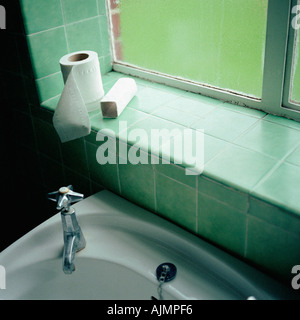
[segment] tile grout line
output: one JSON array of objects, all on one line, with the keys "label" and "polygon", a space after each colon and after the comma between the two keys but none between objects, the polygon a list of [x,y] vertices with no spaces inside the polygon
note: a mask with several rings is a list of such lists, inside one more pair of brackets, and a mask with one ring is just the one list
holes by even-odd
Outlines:
[{"label": "tile grout line", "polygon": [[62,95],[60,94],[59,94],[55,96],[41,102],[41,105],[43,105],[43,104],[55,99],[56,98]]},{"label": "tile grout line", "polygon": [[245,237],[244,241],[245,239],[244,253],[244,257],[248,256],[247,255],[248,247],[248,225],[250,204],[250,199],[251,195],[249,193],[247,196],[247,201],[246,218],[246,224]]},{"label": "tile grout line", "polygon": [[87,170],[89,185],[89,190],[92,195],[92,185],[91,172],[90,167],[88,154],[87,150],[87,146],[85,137],[83,138],[84,146],[84,150],[85,158],[87,166]]},{"label": "tile grout line", "polygon": [[117,177],[118,184],[119,190],[120,195],[122,195],[121,179],[119,165],[119,161],[120,155],[116,153],[118,152],[116,151],[115,150],[116,155],[115,153],[116,161]]},{"label": "tile grout line", "polygon": [[[54,27],[53,27],[43,30],[40,31],[27,34],[24,35],[28,37],[34,36],[39,34],[44,33],[48,31],[53,31],[53,30],[68,26],[83,22],[98,18],[102,17],[104,15],[94,15],[96,16],[86,18],[69,23],[65,23],[65,21],[64,12],[62,8],[62,12],[64,24]],[[62,7],[63,9],[62,0],[60,0],[61,5],[61,9]]]},{"label": "tile grout line", "polygon": [[99,2],[100,1],[96,1],[97,12],[98,16],[100,15]]},{"label": "tile grout line", "polygon": [[247,255],[248,248],[248,216],[246,213],[246,224],[245,228],[246,228],[245,232],[244,245],[244,251],[243,255],[246,259]]},{"label": "tile grout line", "polygon": [[278,162],[274,164],[270,170],[268,170],[266,174],[262,176],[252,188],[253,189],[249,190],[249,194],[252,195],[255,190],[256,189],[270,177],[281,165],[284,161],[283,160],[279,160]]},{"label": "tile grout line", "polygon": [[49,29],[42,30],[37,32],[31,33],[25,35],[26,37],[30,37],[44,33],[49,31],[53,31],[57,29],[65,27],[63,26],[65,25],[60,25],[58,26],[49,28]]},{"label": "tile grout line", "polygon": [[70,48],[67,34],[66,25],[65,14],[63,6],[62,0],[60,0],[61,7],[63,20],[64,24],[63,26],[64,28],[64,32],[66,40],[67,48],[69,54],[70,52]]},{"label": "tile grout line", "polygon": [[52,73],[48,75],[38,78],[33,79],[36,81],[42,80],[49,77],[60,74],[61,72],[62,71],[59,71]]},{"label": "tile grout line", "polygon": [[175,179],[176,178],[173,178],[163,173],[158,171],[159,170],[155,170],[155,171],[157,174],[162,176],[168,179],[178,183],[192,190],[195,190],[193,189],[198,190],[196,189],[197,185],[197,183],[195,187],[193,187],[180,181]]},{"label": "tile grout line", "polygon": [[158,212],[157,203],[157,187],[156,189],[157,185],[156,187],[157,182],[156,175],[156,170],[154,168],[154,164],[150,164],[152,165],[153,174],[153,178],[154,186],[153,185],[154,193],[154,208],[155,212]]},{"label": "tile grout line", "polygon": [[196,200],[195,198],[196,203],[195,208],[196,206],[195,210],[196,208],[196,223],[195,230],[196,234],[198,234],[199,226],[198,208],[198,183],[199,177],[196,177],[196,186],[195,190],[196,194]]},{"label": "tile grout line", "polygon": [[299,238],[300,241],[300,236],[297,234],[293,232],[292,232],[288,229],[286,229],[282,227],[275,224],[272,224],[271,222],[264,219],[260,217],[256,216],[252,214],[251,213],[251,218],[259,221],[263,223],[273,227],[281,231],[286,233],[287,234],[292,236],[295,237]]},{"label": "tile grout line", "polygon": [[[226,200],[221,200],[213,195],[208,194],[202,191],[198,191],[198,192],[200,195],[205,197],[211,200],[212,200],[217,203],[228,208],[234,209],[236,211],[240,214],[243,215],[247,215],[247,211],[244,211],[227,202],[224,201]],[[238,191],[234,191],[232,192],[236,192]]]},{"label": "tile grout line", "polygon": [[[250,194],[252,194],[256,188],[257,188],[271,176],[282,164],[287,163],[291,165],[293,165],[285,160],[299,147],[300,143],[300,142],[290,150],[285,156],[278,160],[278,162],[262,177],[250,191]],[[295,167],[300,167],[295,165],[294,165]]]},{"label": "tile grout line", "polygon": [[[299,133],[300,129],[300,128],[296,128],[292,126],[290,126],[286,124],[284,124],[268,119],[267,118],[268,115],[272,115],[273,114],[268,114],[262,119],[265,121],[274,125],[275,125],[291,129],[292,130],[298,131]],[[290,119],[278,116],[273,115],[275,116],[273,117],[277,117],[292,121],[299,123],[300,122],[298,122],[294,120],[290,120]]]}]

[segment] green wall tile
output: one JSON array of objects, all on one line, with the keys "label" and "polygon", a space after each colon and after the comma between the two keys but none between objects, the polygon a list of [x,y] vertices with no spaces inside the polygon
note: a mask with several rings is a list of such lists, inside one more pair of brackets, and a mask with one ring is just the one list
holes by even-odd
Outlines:
[{"label": "green wall tile", "polygon": [[119,172],[121,188],[121,195],[132,201],[139,204],[144,207],[153,211],[155,210],[155,205],[154,182],[154,176],[153,169],[151,164],[138,164],[136,165],[128,163],[129,164],[119,164]]},{"label": "green wall tile", "polygon": [[209,196],[214,198],[219,201],[240,211],[246,213],[248,209],[248,195],[229,187],[223,185],[216,181],[214,181],[203,176],[198,176],[198,191]]},{"label": "green wall tile", "polygon": [[[112,71],[112,60],[110,55],[102,57],[99,59],[100,63],[100,68],[102,76]],[[107,92],[106,90],[105,92]]]},{"label": "green wall tile", "polygon": [[169,93],[164,91],[160,91],[156,89],[149,87],[143,89],[138,91],[134,98],[132,99],[128,105],[129,106],[140,110],[149,113],[153,112],[155,109],[178,98],[179,96],[173,93]]},{"label": "green wall tile", "polygon": [[293,120],[278,116],[272,115],[273,114],[269,114],[263,119],[280,125],[282,125],[299,130],[300,130],[300,122]]},{"label": "green wall tile", "polygon": [[60,147],[60,141],[58,136],[52,124],[39,119],[35,117],[34,118],[34,122],[37,140],[38,148],[39,152],[59,162],[61,162],[62,161]]},{"label": "green wall tile", "polygon": [[154,170],[155,170],[159,173],[163,174],[177,181],[187,185],[193,188],[196,188],[196,176],[194,175],[186,175],[186,173],[185,169],[179,166],[172,164],[164,164],[160,162],[159,164],[153,164]]},{"label": "green wall tile", "polygon": [[[99,184],[117,193],[120,193],[119,181],[117,164],[110,164],[108,163],[104,165],[100,165],[97,161],[96,154],[99,147],[86,141],[86,146],[88,162],[89,169],[90,175],[90,180]],[[116,157],[115,160],[116,162]]]},{"label": "green wall tile", "polygon": [[33,67],[34,73],[36,78],[41,78],[60,71],[60,67],[59,62],[60,58],[68,53],[67,46],[65,35],[64,27],[60,27],[58,28],[27,36]]},{"label": "green wall tile", "polygon": [[24,82],[25,89],[28,103],[36,108],[40,106],[40,103],[37,91],[35,79],[33,77],[31,78],[27,78]]},{"label": "green wall tile", "polygon": [[62,186],[66,184],[64,172],[64,169],[61,163],[55,161],[48,157],[41,154],[40,155],[40,160],[42,172],[43,180],[44,184],[46,188],[50,192],[57,190]]},{"label": "green wall tile", "polygon": [[254,188],[257,183],[276,165],[277,161],[269,157],[251,150],[250,150],[233,145],[221,153],[205,166],[204,173],[205,176],[218,180],[228,186],[230,186],[247,193]]},{"label": "green wall tile", "polygon": [[[30,183],[35,182],[42,183],[41,178],[41,168],[39,158],[39,156],[36,150],[30,149],[25,146],[19,145],[17,147],[17,161],[15,161],[15,165],[13,168],[14,173],[18,173],[17,172],[23,176],[24,174],[24,180],[29,180],[27,181],[22,181],[25,182]],[[23,179],[19,176],[17,176],[17,181]]]},{"label": "green wall tile", "polygon": [[233,111],[239,112],[239,113],[247,115],[258,118],[262,118],[267,114],[264,112],[259,110],[253,109],[246,107],[234,104],[228,103],[224,103],[220,106],[226,108]]},{"label": "green wall tile", "polygon": [[184,91],[183,97],[196,100],[200,103],[205,105],[207,104],[217,106],[222,104],[222,101],[208,96],[202,95],[200,93],[196,93],[188,91],[186,91],[185,93]]},{"label": "green wall tile", "polygon": [[169,107],[163,107],[153,112],[153,115],[180,124],[185,126],[188,127],[198,120],[198,119],[200,119],[193,115],[187,114],[184,110],[180,111]]},{"label": "green wall tile", "polygon": [[296,148],[285,160],[287,162],[288,162],[297,166],[300,166],[300,146]]},{"label": "green wall tile", "polygon": [[295,234],[296,236],[300,236],[300,214],[299,216],[291,212],[282,209],[276,206],[257,199],[251,196],[249,202],[249,209],[248,213],[269,223],[273,225]]},{"label": "green wall tile", "polygon": [[[162,130],[168,130],[166,131],[160,131],[161,135],[167,140],[169,140],[171,136],[173,129],[181,132],[184,128],[184,127],[169,121],[155,117],[150,115],[146,118],[140,121],[136,122],[128,128],[127,132],[120,132],[119,138],[124,140],[126,139],[129,144],[135,144],[137,147],[142,148],[146,151],[152,152],[158,156],[160,148],[157,151],[151,137],[153,129]],[[143,135],[140,135],[138,131],[137,130],[141,129],[143,131]],[[163,141],[161,138],[160,141],[159,146],[161,146]],[[132,134],[136,132],[136,135]]]},{"label": "green wall tile", "polygon": [[93,181],[90,181],[91,189],[91,193],[94,194],[101,191],[105,189],[104,187],[97,183]]},{"label": "green wall tile", "polygon": [[158,213],[193,232],[196,232],[196,189],[189,187],[158,173],[155,175],[156,183],[156,189],[157,209]]},{"label": "green wall tile", "polygon": [[1,33],[1,50],[0,54],[1,62],[6,62],[0,64],[0,71],[4,70],[19,74],[21,74],[21,67],[19,61],[19,56],[22,54],[18,52],[17,41],[17,37],[22,38],[20,37],[11,35],[7,33]]},{"label": "green wall tile", "polygon": [[99,17],[100,28],[101,36],[101,51],[100,55],[103,56],[111,55],[111,51],[110,36],[108,32],[108,23],[106,15],[103,15]]},{"label": "green wall tile", "polygon": [[[35,149],[35,137],[32,119],[31,118],[29,114],[21,112],[14,110],[13,119],[13,123],[15,124],[13,127],[13,134],[15,135],[16,143],[24,145],[33,150]],[[22,161],[21,154],[20,156],[20,161]]]},{"label": "green wall tile", "polygon": [[89,142],[95,145],[100,142],[96,142],[96,138],[98,131],[92,129],[89,135],[85,136],[84,138],[86,142]]},{"label": "green wall tile", "polygon": [[98,4],[99,12],[100,15],[106,15],[106,0],[98,0]]},{"label": "green wall tile", "polygon": [[63,9],[65,21],[66,25],[67,24],[78,21],[98,15],[97,4],[97,0],[62,0]]},{"label": "green wall tile", "polygon": [[85,142],[83,138],[78,139],[74,140],[61,144],[62,155],[63,161],[64,166],[66,166],[74,170],[83,175],[88,176],[88,171],[86,155]]},{"label": "green wall tile", "polygon": [[300,143],[300,132],[296,130],[283,126],[278,125],[267,121],[262,120],[257,123],[251,130],[235,141],[237,144],[259,152],[263,153],[275,158],[280,159],[282,158],[294,149],[296,145]]},{"label": "green wall tile", "polygon": [[236,112],[231,111],[224,108],[217,108],[210,113],[206,115],[199,121],[192,125],[192,128],[199,129],[204,129],[205,133],[224,140],[232,142],[234,140],[253,125],[258,119],[254,117],[243,115]]},{"label": "green wall tile", "polygon": [[[205,99],[199,95],[189,93],[190,95],[185,94],[185,95],[174,101],[167,103],[167,105],[171,107],[182,111],[190,115],[194,115],[200,117],[204,116],[204,115],[209,113],[214,110],[216,106],[221,104],[221,101],[209,98]],[[190,98],[189,96],[193,96],[195,98]]]},{"label": "green wall tile", "polygon": [[[192,131],[192,139],[189,138],[185,143],[182,143],[181,149],[176,141],[176,137],[172,138],[170,142],[168,141],[160,148],[165,151],[161,155],[165,159],[171,159],[171,162],[180,165],[184,167],[195,167],[195,163],[196,155],[199,154],[198,164],[201,164],[204,159],[204,170],[205,168],[205,164],[214,157],[231,145],[225,141],[208,135],[204,135],[199,144],[196,144],[196,134],[201,132],[191,129]],[[184,153],[187,145],[191,146],[192,154]],[[166,148],[170,143],[170,151]],[[182,139],[184,139],[184,135],[181,135]],[[197,145],[198,151],[196,148]],[[193,163],[193,165],[190,164]]]},{"label": "green wall tile", "polygon": [[212,136],[208,135],[205,134],[204,139],[204,156],[205,164],[227,148],[227,147],[231,146],[229,145],[231,144],[224,140],[216,138]]},{"label": "green wall tile", "polygon": [[40,79],[36,80],[36,84],[39,96],[40,101],[41,103],[58,95],[62,93],[64,86],[63,78],[62,77],[61,72],[59,72]]},{"label": "green wall tile", "polygon": [[39,118],[39,119],[44,121],[52,125],[53,123],[53,111],[48,110],[47,108],[41,105],[37,105],[39,106],[32,106],[31,111],[32,116],[35,118]]},{"label": "green wall tile", "polygon": [[247,232],[247,243],[246,258],[250,259],[253,262],[265,268],[265,270],[286,281],[290,284],[291,278],[291,270],[293,266],[299,264],[300,258],[300,238],[295,236],[295,235],[272,225],[255,217],[248,215]]},{"label": "green wall tile", "polygon": [[20,63],[21,71],[22,75],[27,77],[29,78],[33,78],[33,75],[32,66],[28,49],[27,39],[26,35],[21,34],[23,35],[17,35],[16,37],[18,54]]},{"label": "green wall tile", "polygon": [[78,174],[79,173],[66,167],[64,168],[65,174],[66,185],[72,185],[75,192],[83,193],[85,198],[91,195],[90,181],[88,177]]},{"label": "green wall tile", "polygon": [[4,107],[4,105],[9,105],[18,110],[26,112],[29,108],[27,103],[26,88],[27,82],[22,76],[8,72],[3,72],[0,78],[0,82],[3,78],[3,82],[1,82],[2,89],[5,94],[8,94],[7,97],[1,95],[1,103]]},{"label": "green wall tile", "polygon": [[67,37],[69,45],[70,52],[85,50],[89,50],[97,52],[99,56],[103,56],[102,49],[99,17],[96,17],[91,19],[85,20],[71,24],[66,26]]},{"label": "green wall tile", "polygon": [[147,80],[139,78],[136,78],[136,82],[144,86],[158,89],[160,91],[164,91],[168,93],[172,93],[177,95],[180,97],[184,95],[187,92],[183,90],[178,88],[167,85],[163,83],[154,82]]},{"label": "green wall tile", "polygon": [[[58,104],[60,97],[60,95],[56,96],[52,98],[41,103],[41,106],[45,108],[51,112],[51,111],[54,112]],[[51,119],[53,118],[53,114],[52,113]]]},{"label": "green wall tile", "polygon": [[21,0],[20,2],[23,14],[23,16],[26,33],[29,34],[38,32],[63,25],[63,17],[61,8],[61,4],[60,0],[39,0],[38,2],[34,0]]},{"label": "green wall tile", "polygon": [[246,214],[243,213],[233,208],[228,206],[214,198],[198,193],[198,229],[197,233],[224,248],[242,256],[244,255],[245,243],[246,221]]},{"label": "green wall tile", "polygon": [[125,122],[126,120],[127,126],[128,128],[138,121],[145,119],[148,115],[148,114],[139,111],[128,107],[124,109],[124,110],[119,117],[115,118],[103,118],[103,117],[101,113],[97,114],[91,118],[91,122],[92,128],[96,130],[107,129],[114,131],[118,137],[120,127],[120,121]]},{"label": "green wall tile", "polygon": [[300,215],[299,201],[300,197],[299,179],[300,173],[300,168],[296,166],[286,163],[282,163],[275,171],[253,190],[253,196],[261,198],[267,201],[278,205],[282,208],[287,210],[291,210],[298,213]]},{"label": "green wall tile", "polygon": [[[104,91],[105,94],[109,92],[109,91],[113,86],[115,84],[115,80],[110,79],[112,80],[111,81],[107,81],[103,82],[103,87]],[[102,80],[103,81],[103,77]]]}]

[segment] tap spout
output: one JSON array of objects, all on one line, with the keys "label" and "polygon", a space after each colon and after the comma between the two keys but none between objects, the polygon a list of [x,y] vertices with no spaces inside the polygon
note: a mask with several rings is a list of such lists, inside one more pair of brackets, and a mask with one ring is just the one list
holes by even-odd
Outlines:
[{"label": "tap spout", "polygon": [[57,210],[61,210],[61,216],[63,231],[64,246],[63,255],[63,271],[67,274],[71,274],[75,270],[74,261],[75,257],[75,253],[85,248],[86,242],[79,225],[75,214],[75,210],[70,205],[83,199],[84,195],[73,191],[73,187],[74,186],[70,185],[66,187],[62,187],[57,191],[48,193],[48,199],[56,202],[57,206]]},{"label": "tap spout", "polygon": [[64,238],[63,264],[63,270],[65,274],[71,274],[75,269],[74,261],[75,259],[75,253],[81,250],[86,247],[86,242],[76,218],[75,212],[72,208],[68,211],[64,210],[61,212],[61,216],[63,228]]},{"label": "tap spout", "polygon": [[65,274],[71,274],[74,270],[75,272],[75,267],[74,263],[76,248],[76,235],[69,234],[71,235],[67,235],[66,238],[64,246],[63,259],[63,270]]}]

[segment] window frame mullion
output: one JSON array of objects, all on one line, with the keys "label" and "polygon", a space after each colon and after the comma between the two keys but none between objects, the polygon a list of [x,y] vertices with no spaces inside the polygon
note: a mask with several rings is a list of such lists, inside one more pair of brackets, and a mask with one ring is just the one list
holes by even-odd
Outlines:
[{"label": "window frame mullion", "polygon": [[300,120],[300,114],[296,111],[287,109],[283,105],[283,92],[285,77],[286,61],[288,45],[288,40],[290,24],[290,16],[292,5],[292,0],[269,0],[268,9],[265,53],[264,67],[263,86],[261,109],[265,112],[282,116],[289,117]]},{"label": "window frame mullion", "polygon": [[[296,38],[299,37],[299,29],[298,31],[294,30],[292,24],[292,19],[291,21],[289,31],[288,47],[287,56],[287,60],[285,76],[285,83],[283,93],[283,103],[284,107],[300,112],[300,108],[299,104],[295,104],[290,101],[291,92],[292,88],[293,74],[292,70],[294,66],[293,67],[294,59],[294,45],[297,40]],[[295,5],[299,5],[300,4],[300,0],[292,0],[292,5],[291,10]]]}]

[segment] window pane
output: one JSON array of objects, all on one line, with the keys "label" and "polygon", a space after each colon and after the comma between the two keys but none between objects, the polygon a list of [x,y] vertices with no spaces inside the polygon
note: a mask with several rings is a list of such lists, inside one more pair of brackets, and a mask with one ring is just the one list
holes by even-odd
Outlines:
[{"label": "window pane", "polygon": [[268,0],[144,0],[111,0],[111,10],[114,40],[115,57],[117,61],[166,74],[194,81],[199,83],[258,98],[262,96],[262,83]]}]

